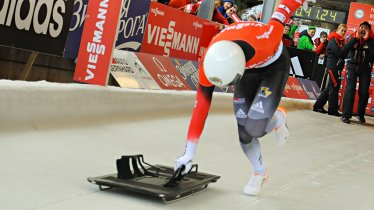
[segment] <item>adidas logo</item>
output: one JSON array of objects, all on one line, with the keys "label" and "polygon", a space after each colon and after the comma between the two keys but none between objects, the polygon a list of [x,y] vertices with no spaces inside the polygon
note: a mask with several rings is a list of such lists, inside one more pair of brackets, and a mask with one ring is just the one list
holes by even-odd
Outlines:
[{"label": "adidas logo", "polygon": [[246,113],[241,109],[240,108],[236,114],[236,118],[241,119],[243,119],[247,117]]},{"label": "adidas logo", "polygon": [[256,112],[264,113],[264,111],[262,101],[260,101],[255,104],[251,106],[251,110],[258,111]]}]

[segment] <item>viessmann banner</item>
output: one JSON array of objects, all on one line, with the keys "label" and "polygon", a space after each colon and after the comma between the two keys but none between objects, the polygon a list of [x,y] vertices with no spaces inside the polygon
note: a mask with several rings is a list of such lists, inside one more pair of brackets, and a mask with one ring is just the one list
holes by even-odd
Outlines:
[{"label": "viessmann banner", "polygon": [[69,30],[70,22],[73,11],[73,6],[74,0],[0,0],[0,45],[15,47],[49,54],[62,55],[63,53],[67,35]]},{"label": "viessmann banner", "polygon": [[200,44],[205,20],[195,16],[184,13],[184,12],[156,2],[152,2],[150,6],[150,12],[149,10],[148,20],[142,44],[141,52],[142,52],[169,57],[180,58],[190,60],[197,60],[199,56]]},{"label": "viessmann banner", "polygon": [[[151,0],[142,0],[141,4],[138,2],[141,0],[122,0],[123,4],[120,16],[119,27],[116,44],[116,49],[118,49],[136,52],[140,51],[141,46],[146,25]],[[66,47],[64,57],[68,58],[73,59],[77,58],[80,42],[81,40],[83,27],[86,16],[87,8],[88,4],[88,0],[74,0],[74,10],[71,22],[70,31],[68,35],[68,39],[66,43]]]},{"label": "viessmann banner", "polygon": [[93,84],[106,86],[109,73],[109,69],[112,59],[112,54],[115,42],[119,17],[123,1],[103,0],[90,1],[88,6],[87,17],[86,19],[79,51],[78,60],[75,71],[74,80],[79,82]]}]

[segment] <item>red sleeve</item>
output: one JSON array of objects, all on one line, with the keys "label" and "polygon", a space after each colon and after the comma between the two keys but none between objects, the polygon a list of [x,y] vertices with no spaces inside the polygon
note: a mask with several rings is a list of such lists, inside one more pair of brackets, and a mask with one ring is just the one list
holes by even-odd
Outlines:
[{"label": "red sleeve", "polygon": [[272,19],[279,21],[284,24],[288,22],[291,16],[305,1],[306,0],[281,0],[281,1],[273,14],[271,18]]},{"label": "red sleeve", "polygon": [[210,109],[214,86],[209,87],[205,87],[199,84],[198,87],[197,92],[196,101],[192,116],[190,123],[188,132],[187,136],[187,140],[190,141],[194,142],[198,142],[202,133],[209,110]]},{"label": "red sleeve", "polygon": [[212,21],[214,21],[222,24],[229,25],[229,24],[225,17],[217,10],[213,13]]},{"label": "red sleeve", "polygon": [[326,43],[320,43],[316,49],[316,51],[315,49],[316,54],[320,55],[321,54],[325,54],[326,46],[327,46]]},{"label": "red sleeve", "polygon": [[174,8],[181,9],[186,5],[189,4],[189,0],[170,0],[168,4],[168,6],[170,6]]}]

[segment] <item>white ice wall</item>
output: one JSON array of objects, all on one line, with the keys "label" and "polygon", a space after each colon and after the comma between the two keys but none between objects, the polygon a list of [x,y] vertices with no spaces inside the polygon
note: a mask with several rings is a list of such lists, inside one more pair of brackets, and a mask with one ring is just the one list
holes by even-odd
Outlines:
[{"label": "white ice wall", "polygon": [[[159,118],[184,114],[190,115],[194,105],[195,97],[195,91],[158,91],[126,89],[114,87],[104,87],[81,84],[64,84],[44,82],[33,82],[0,80],[0,127],[8,126],[12,127],[16,125],[46,123],[58,122],[67,124],[78,121],[95,119],[96,120],[108,120],[112,119],[123,120],[135,120],[145,118],[155,117]],[[214,93],[212,112],[232,112],[232,94],[224,93]],[[289,109],[307,109],[311,108],[312,101],[292,100],[283,98],[281,103]]]}]

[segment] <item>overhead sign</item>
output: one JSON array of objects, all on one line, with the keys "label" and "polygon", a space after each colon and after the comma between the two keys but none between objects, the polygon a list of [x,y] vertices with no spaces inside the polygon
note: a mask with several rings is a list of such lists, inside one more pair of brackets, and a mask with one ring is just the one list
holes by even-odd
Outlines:
[{"label": "overhead sign", "polygon": [[116,38],[118,22],[122,5],[122,1],[98,0],[96,1],[90,1],[88,7],[87,15],[83,31],[82,40],[80,44],[80,48],[74,78],[75,81],[85,83],[101,85],[107,85],[108,74],[115,42]]},{"label": "overhead sign", "polygon": [[73,0],[2,0],[0,3],[0,45],[15,47],[49,54],[59,55],[63,54],[65,44],[69,29],[71,17],[73,12]]}]

